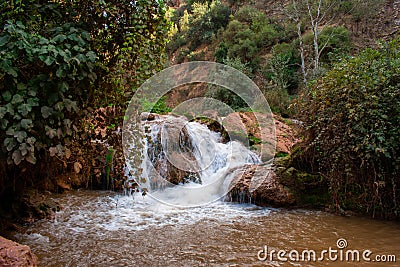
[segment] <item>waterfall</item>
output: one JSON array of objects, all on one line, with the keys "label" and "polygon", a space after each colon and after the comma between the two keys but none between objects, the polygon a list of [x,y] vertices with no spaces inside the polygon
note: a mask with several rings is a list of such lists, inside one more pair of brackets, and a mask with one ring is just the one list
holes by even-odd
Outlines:
[{"label": "waterfall", "polygon": [[146,177],[146,183],[141,183],[141,187],[148,191],[149,196],[167,204],[186,207],[207,204],[222,198],[226,193],[235,173],[233,170],[246,164],[256,164],[261,163],[260,158],[238,141],[231,141],[223,144],[220,133],[210,131],[207,126],[194,121],[188,122],[185,117],[163,116],[159,115],[153,120],[144,122],[145,135],[144,142],[144,158],[141,167],[143,171],[142,177]]}]

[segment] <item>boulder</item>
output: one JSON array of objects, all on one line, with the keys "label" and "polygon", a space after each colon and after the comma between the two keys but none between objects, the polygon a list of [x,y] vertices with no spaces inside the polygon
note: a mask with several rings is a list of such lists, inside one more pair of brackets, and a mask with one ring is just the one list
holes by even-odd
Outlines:
[{"label": "boulder", "polygon": [[0,236],[0,266],[20,267],[29,266],[38,266],[38,259],[31,251],[29,247],[30,246],[22,245],[7,239]]},{"label": "boulder", "polygon": [[279,182],[273,168],[269,167],[252,164],[234,170],[234,176],[230,184],[229,191],[227,198],[230,201],[244,203],[253,203],[257,205],[263,206],[284,207],[293,205],[295,203],[295,199],[291,193]]},{"label": "boulder", "polygon": [[[274,114],[272,116],[269,114],[265,114],[249,112],[237,112],[229,114],[224,120],[223,124],[225,128],[230,134],[230,139],[240,141],[246,144],[248,139],[250,145],[257,151],[260,152],[261,159],[265,162],[269,160],[275,153],[282,154],[289,154],[292,147],[300,140],[297,133],[298,123],[296,123],[292,120],[288,119],[284,119]],[[260,128],[258,124],[258,120],[262,120],[267,127]]]}]

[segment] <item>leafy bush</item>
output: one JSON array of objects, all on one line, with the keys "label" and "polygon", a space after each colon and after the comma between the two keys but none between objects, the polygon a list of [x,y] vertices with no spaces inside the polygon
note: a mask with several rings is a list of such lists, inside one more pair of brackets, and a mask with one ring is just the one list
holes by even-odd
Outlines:
[{"label": "leafy bush", "polygon": [[234,15],[235,19],[240,22],[249,24],[252,22],[253,18],[257,16],[260,12],[260,11],[255,8],[251,6],[242,6]]},{"label": "leafy bush", "polygon": [[270,87],[262,91],[273,113],[279,114],[284,117],[287,117],[293,114],[290,112],[289,107],[291,100],[291,99],[289,95],[286,90],[280,88],[275,86],[270,86]]},{"label": "leafy bush", "polygon": [[267,65],[265,69],[264,74],[266,78],[274,83],[279,89],[285,90],[289,93],[293,94],[297,90],[299,81],[298,76],[298,66],[300,65],[300,61],[299,54],[297,50],[293,45],[285,43],[275,45],[272,49],[272,55],[269,59]]},{"label": "leafy bush", "polygon": [[225,59],[226,61],[227,56],[228,48],[224,42],[221,42],[217,47],[214,54],[215,58],[215,61],[218,63],[223,63]]},{"label": "leafy bush", "polygon": [[[329,54],[334,51],[337,53],[339,52],[343,55],[347,54],[351,48],[350,33],[345,27],[341,26],[335,27],[327,27],[320,33],[319,37],[319,41],[321,52],[320,59],[323,63],[327,63],[329,64],[334,63],[330,59]],[[313,42],[313,37],[312,33],[304,35],[304,44],[311,46]]]},{"label": "leafy bush", "polygon": [[250,28],[248,26],[243,24],[237,20],[231,20],[227,26],[224,32],[223,31],[222,37],[227,44],[233,44],[235,39],[235,37],[238,33]]},{"label": "leafy bush", "polygon": [[[212,98],[219,100],[228,105],[233,109],[237,111],[239,110],[246,109],[248,106],[244,100],[239,96],[235,93],[223,87],[212,85],[208,85],[208,91],[206,92],[206,96]],[[240,58],[232,58],[234,59],[228,58],[224,60],[224,64],[225,64],[238,70],[251,77],[253,71],[249,65],[241,62]]]},{"label": "leafy bush", "polygon": [[195,3],[193,6],[193,13],[189,21],[189,28],[187,32],[187,38],[191,43],[191,51],[198,47],[202,43],[208,43],[213,35],[215,35],[220,28],[224,28],[229,22],[230,9],[219,1],[213,1],[210,5],[206,4],[201,4]]},{"label": "leafy bush", "polygon": [[[24,24],[19,21],[15,22],[8,20],[0,37],[0,70],[2,74],[2,81],[0,85],[2,94],[0,114],[1,127],[5,134],[1,137],[8,156],[8,162],[18,165],[25,160],[31,163],[36,163],[35,148],[45,147],[52,142],[58,143],[72,134],[76,125],[72,124],[71,117],[78,112],[88,94],[89,82],[95,81],[94,64],[97,59],[97,54],[90,49],[88,41],[90,37],[87,31],[67,25],[54,29],[52,34],[47,38],[40,35],[27,32]],[[38,68],[43,71],[37,73]]]},{"label": "leafy bush", "polygon": [[[140,84],[162,66],[162,55],[168,30],[161,1],[139,0],[133,6],[131,1],[103,1],[92,3],[85,1],[24,1],[18,0],[0,4],[0,123],[1,161],[8,160],[7,175],[0,169],[0,186],[13,179],[22,179],[21,184],[26,184],[28,179],[43,177],[45,169],[47,177],[53,177],[60,174],[68,168],[79,172],[83,163],[77,162],[73,150],[82,154],[87,146],[88,134],[85,120],[100,106],[117,105],[123,107],[130,93]],[[50,162],[58,162],[57,168],[49,167]],[[118,116],[111,124],[118,124],[122,120]],[[37,163],[36,168],[30,163]],[[54,156],[52,161],[49,156]]]},{"label": "leafy bush", "polygon": [[358,56],[340,63],[314,84],[310,91],[305,93],[297,103],[302,119],[307,126],[305,148],[301,158],[309,162],[312,169],[322,172],[330,183],[332,197],[336,208],[351,209],[364,212],[373,216],[390,217],[399,217],[400,191],[399,193],[400,179],[400,109],[400,38],[383,45],[377,50],[367,49]]}]

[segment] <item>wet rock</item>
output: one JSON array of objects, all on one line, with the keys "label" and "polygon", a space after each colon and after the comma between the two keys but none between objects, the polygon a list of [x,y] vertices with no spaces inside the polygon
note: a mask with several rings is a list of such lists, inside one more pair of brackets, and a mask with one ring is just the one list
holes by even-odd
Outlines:
[{"label": "wet rock", "polygon": [[[200,176],[198,172],[198,166],[193,153],[194,147],[192,143],[188,132],[185,126],[185,122],[179,118],[172,119],[171,117],[170,121],[159,121],[155,120],[145,122],[147,123],[143,126],[148,128],[146,137],[147,139],[147,149],[148,157],[154,169],[149,171],[150,178],[152,189],[168,186],[168,182],[176,185],[190,181],[196,182],[200,182]],[[163,147],[162,139],[166,142]],[[163,126],[167,126],[162,133]],[[164,132],[165,136],[161,136]],[[161,118],[162,116],[157,117]]]},{"label": "wet rock", "polygon": [[23,245],[17,243],[2,237],[0,237],[0,266],[20,267],[29,266],[38,266],[38,260],[36,256],[30,250],[29,246]]},{"label": "wet rock", "polygon": [[246,203],[253,203],[257,205],[264,206],[283,207],[293,205],[295,202],[293,195],[280,183],[273,169],[272,168],[258,165],[247,165],[235,170],[235,175],[230,185],[228,199],[230,201]]},{"label": "wet rock", "polygon": [[51,198],[51,194],[48,192],[40,192],[34,189],[30,189],[25,192],[19,202],[16,202],[14,208],[14,213],[19,215],[21,220],[26,223],[30,223],[37,220],[45,218],[52,218],[56,212],[61,209],[60,205]]},{"label": "wet rock", "polygon": [[154,121],[154,120],[159,118],[159,115],[154,113],[144,112],[140,114],[140,119],[143,121]]}]

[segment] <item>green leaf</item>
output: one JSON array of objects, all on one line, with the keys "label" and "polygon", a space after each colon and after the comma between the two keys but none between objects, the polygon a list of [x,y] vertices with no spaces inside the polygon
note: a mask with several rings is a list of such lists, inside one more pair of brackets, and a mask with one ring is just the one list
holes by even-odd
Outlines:
[{"label": "green leaf", "polygon": [[5,106],[1,106],[3,107],[0,107],[0,119],[3,119],[7,112],[7,108]]},{"label": "green leaf", "polygon": [[59,34],[52,39],[54,42],[64,42],[66,39],[67,38],[66,35],[62,34]]},{"label": "green leaf", "polygon": [[22,143],[27,136],[27,133],[24,131],[18,131],[14,133],[14,137],[16,138],[19,143]]},{"label": "green leaf", "polygon": [[27,104],[31,106],[31,107],[38,106],[39,106],[39,99],[35,97],[36,98],[31,98],[27,99]]},{"label": "green leaf", "polygon": [[9,102],[12,98],[12,93],[11,95],[10,91],[6,91],[2,93],[3,99],[7,102]]},{"label": "green leaf", "polygon": [[60,67],[57,69],[56,76],[60,78],[64,78],[66,75],[66,74],[63,68],[61,67]]},{"label": "green leaf", "polygon": [[41,109],[41,113],[43,118],[46,119],[52,114],[53,110],[51,107],[43,106]]},{"label": "green leaf", "polygon": [[49,56],[47,56],[46,60],[43,62],[48,66],[52,65],[55,61],[53,57]]},{"label": "green leaf", "polygon": [[22,104],[18,106],[18,111],[21,115],[26,116],[27,116],[30,111],[32,110],[32,106],[31,106],[27,104]]},{"label": "green leaf", "polygon": [[17,104],[23,102],[23,100],[24,100],[22,96],[18,94],[15,94],[12,99],[11,104]]},{"label": "green leaf", "polygon": [[33,123],[31,119],[22,119],[20,123],[21,123],[21,126],[25,129],[31,128],[32,127],[32,123]]},{"label": "green leaf", "polygon": [[14,115],[14,107],[11,103],[7,103],[9,104],[5,105],[6,108],[8,113],[12,116]]},{"label": "green leaf", "polygon": [[9,121],[5,119],[1,119],[0,122],[0,126],[2,130],[6,130],[7,126],[9,122]]},{"label": "green leaf", "polygon": [[35,90],[29,90],[28,93],[29,96],[36,96],[36,94],[37,94]]},{"label": "green leaf", "polygon": [[91,61],[93,62],[96,61],[97,57],[96,53],[92,51],[90,51],[86,53],[86,57]]},{"label": "green leaf", "polygon": [[12,135],[12,137],[15,133],[15,131],[14,127],[11,127],[7,129],[6,134],[7,135]]},{"label": "green leaf", "polygon": [[67,91],[68,91],[69,87],[68,83],[64,81],[62,82],[58,85],[60,91],[64,93]]},{"label": "green leaf", "polygon": [[22,83],[18,83],[17,85],[17,89],[20,90],[25,90],[27,88],[26,84]]},{"label": "green leaf", "polygon": [[10,75],[11,75],[16,78],[17,76],[18,78],[17,68],[9,67],[5,69],[4,68],[5,72],[6,72]]},{"label": "green leaf", "polygon": [[41,37],[43,38],[40,38],[39,43],[40,45],[44,45],[49,43],[49,40],[45,38]]},{"label": "green leaf", "polygon": [[7,45],[9,38],[9,36],[7,35],[3,36],[1,36],[0,39],[0,47],[2,47],[6,45]]},{"label": "green leaf", "polygon": [[12,155],[12,158],[15,164],[15,165],[19,165],[22,161],[23,160],[23,156],[22,156],[20,151],[19,150],[15,150]]},{"label": "green leaf", "polygon": [[4,143],[3,141],[4,146],[7,150],[9,153],[17,144],[14,138],[12,137],[8,137],[10,138],[5,138]]}]

